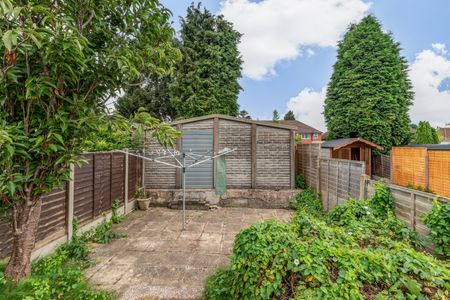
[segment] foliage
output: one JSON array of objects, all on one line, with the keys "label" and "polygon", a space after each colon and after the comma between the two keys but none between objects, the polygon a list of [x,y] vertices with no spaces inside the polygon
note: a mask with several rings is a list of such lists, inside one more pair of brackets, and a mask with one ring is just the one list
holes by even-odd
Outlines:
[{"label": "foliage", "polygon": [[301,134],[297,133],[295,133],[294,140],[295,138],[295,143],[296,145],[300,145],[302,142]]},{"label": "foliage", "polygon": [[[170,13],[156,0],[104,1],[101,6],[95,1],[70,1],[54,0],[18,1],[2,0],[0,7],[0,50],[2,54],[0,70],[0,176],[0,205],[3,210],[8,210],[13,221],[14,247],[5,275],[18,280],[28,276],[30,271],[30,257],[36,236],[23,233],[36,232],[34,219],[39,219],[41,204],[41,195],[59,186],[69,179],[69,164],[76,162],[83,149],[83,142],[99,125],[98,117],[104,114],[108,98],[116,96],[121,89],[140,80],[142,74],[153,72],[163,75],[169,73],[179,55],[172,45],[174,31],[170,25]],[[144,117],[149,130],[158,137],[169,136],[167,129],[140,112],[137,117]]]},{"label": "foliage", "polygon": [[415,143],[418,144],[437,144],[440,142],[438,136],[437,131],[435,128],[431,127],[430,123],[426,121],[420,121],[415,134]]},{"label": "foliage", "polygon": [[240,110],[238,115],[237,117],[250,120],[252,119],[248,112],[245,110]]},{"label": "foliage", "polygon": [[52,254],[40,259],[33,264],[31,277],[16,283],[3,278],[2,281],[2,273],[0,270],[0,300],[5,299],[37,299],[66,299],[75,300],[94,299],[103,300],[116,298],[111,293],[91,288],[84,276],[83,270],[93,264],[89,256],[90,249],[87,245],[88,239],[101,239],[105,235],[104,228],[104,223],[92,231],[93,235],[89,238],[90,234],[80,236],[78,233],[78,223],[75,218],[73,221],[73,237],[71,241],[62,245]]},{"label": "foliage", "polygon": [[395,204],[394,199],[388,187],[383,181],[373,183],[374,190],[374,194],[371,199],[370,204],[374,212],[377,217],[384,217],[390,212],[394,211]]},{"label": "foliage", "polygon": [[375,17],[370,15],[362,19],[360,23],[351,25],[344,37],[338,44],[337,60],[333,68],[333,74],[327,89],[324,114],[328,129],[328,139],[332,139],[358,136],[383,146],[386,153],[393,146],[403,145],[409,142],[410,134],[408,110],[413,98],[412,86],[408,76],[408,67],[406,59],[400,55],[400,45],[392,39],[392,33],[385,33],[381,25]]},{"label": "foliage", "polygon": [[450,260],[450,203],[446,202],[441,202],[435,199],[432,208],[425,218],[425,223],[431,231],[431,238],[434,243],[436,247],[435,250],[437,254],[442,256]]},{"label": "foliage", "polygon": [[[314,209],[314,205],[299,205],[297,213],[289,225],[273,220],[255,224],[237,235],[229,268],[220,270],[207,280],[205,299],[374,299],[447,299],[450,292],[450,272],[449,265],[413,248],[414,242],[409,234],[413,234],[395,217],[391,210],[386,211],[384,217],[376,217],[376,211],[387,207],[388,199],[380,187],[377,202],[351,200],[338,206],[328,215],[323,214],[319,206]],[[306,192],[301,199],[308,204],[313,203],[314,197]]]},{"label": "foliage", "polygon": [[405,186],[408,188],[417,190],[422,192],[431,193],[435,193],[427,187],[423,187],[419,185],[417,186],[414,185],[410,183],[409,183]]},{"label": "foliage", "polygon": [[284,120],[296,120],[295,117],[295,116],[292,110],[289,110],[284,116]]},{"label": "foliage", "polygon": [[273,112],[272,121],[277,122],[280,120],[280,116],[277,110],[275,109]]},{"label": "foliage", "polygon": [[117,224],[122,222],[124,218],[124,216],[119,214],[118,210],[120,206],[120,204],[118,200],[117,199],[113,201],[111,208],[112,212],[111,221],[113,224]]},{"label": "foliage", "polygon": [[223,16],[216,16],[206,9],[202,9],[200,4],[196,5],[192,4],[187,8],[187,17],[181,20],[181,28],[179,46],[183,58],[176,66],[175,81],[170,87],[177,118],[184,118],[216,113],[237,116],[239,109],[237,99],[241,88],[238,80],[241,76],[241,69],[242,61],[237,46],[240,40],[241,34],[234,30],[231,23],[225,20]]},{"label": "foliage", "polygon": [[294,209],[298,210],[302,210],[306,211],[311,214],[322,213],[323,208],[321,199],[315,195],[311,188],[307,188],[297,195],[297,197],[289,202],[289,206]]},{"label": "foliage", "polygon": [[144,199],[145,197],[145,189],[141,187],[137,187],[135,191],[133,196],[134,196],[135,199]]},{"label": "foliage", "polygon": [[302,174],[298,174],[295,179],[296,187],[297,187],[301,189],[306,189],[307,187],[306,179],[304,175]]},{"label": "foliage", "polygon": [[116,101],[115,106],[116,109],[119,113],[127,118],[131,118],[141,107],[146,109],[152,116],[164,121],[169,121],[174,119],[176,111],[172,104],[170,96],[170,86],[174,80],[172,76],[162,76],[155,74],[150,74],[142,83],[128,87],[125,92],[125,94]]}]

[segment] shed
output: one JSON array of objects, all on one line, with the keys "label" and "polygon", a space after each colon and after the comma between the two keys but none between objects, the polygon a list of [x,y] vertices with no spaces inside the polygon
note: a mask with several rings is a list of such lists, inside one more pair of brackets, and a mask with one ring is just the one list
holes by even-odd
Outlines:
[{"label": "shed", "polygon": [[391,179],[394,184],[405,186],[409,186],[414,188],[428,190],[444,197],[450,197],[450,145],[442,144],[419,145],[411,145],[399,147],[393,147],[391,154]]},{"label": "shed", "polygon": [[[170,124],[183,133],[176,146],[180,152],[194,151],[198,153],[217,153],[226,148],[237,149],[233,152],[226,155],[226,165],[225,169],[227,185],[227,190],[258,190],[295,190],[295,152],[294,129],[289,126],[276,123],[265,123],[258,121],[215,114],[175,121]],[[182,189],[181,170],[168,166],[163,166],[154,162],[145,161],[144,188],[153,190],[162,189],[171,191]],[[216,186],[217,162],[213,161],[188,169],[186,174],[186,188],[192,191],[208,191],[209,195],[213,193]],[[149,148],[157,150],[159,146],[156,141],[151,141]]]},{"label": "shed", "polygon": [[372,149],[383,150],[383,147],[362,138],[342,138],[328,141],[321,144],[322,151],[321,152],[321,156],[330,158],[352,160],[365,162],[365,170],[367,175],[371,176],[371,165]]}]

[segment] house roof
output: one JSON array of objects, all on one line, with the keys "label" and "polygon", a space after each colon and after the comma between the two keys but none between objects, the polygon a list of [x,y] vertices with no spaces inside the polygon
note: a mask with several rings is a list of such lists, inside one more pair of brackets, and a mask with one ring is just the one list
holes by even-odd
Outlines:
[{"label": "house roof", "polygon": [[321,134],[322,132],[302,122],[295,120],[281,120],[277,122],[275,122],[271,120],[265,120],[260,122],[269,123],[276,123],[290,126],[295,128],[295,131],[299,133],[317,133]]},{"label": "house roof", "polygon": [[234,117],[226,115],[218,114],[210,114],[212,115],[208,115],[184,119],[177,120],[170,123],[171,125],[184,124],[196,122],[211,119],[217,118],[222,119],[238,122],[250,124],[255,124],[263,126],[277,128],[291,130],[295,130],[296,128],[295,127],[275,122],[270,122],[253,120],[241,118]]},{"label": "house roof", "polygon": [[409,144],[411,145],[401,146],[404,147],[419,147],[426,148],[429,150],[450,150],[450,144]]},{"label": "house roof", "polygon": [[371,147],[381,150],[384,148],[376,144],[362,138],[343,138],[341,139],[337,139],[328,141],[321,144],[322,149],[323,148],[333,148],[331,149],[336,150],[340,149],[357,142],[361,142],[370,146]]}]

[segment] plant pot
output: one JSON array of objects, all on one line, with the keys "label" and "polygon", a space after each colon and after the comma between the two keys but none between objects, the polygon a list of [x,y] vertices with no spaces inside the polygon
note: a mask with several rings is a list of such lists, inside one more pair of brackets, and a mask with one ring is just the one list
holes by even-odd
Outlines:
[{"label": "plant pot", "polygon": [[144,210],[144,211],[148,209],[149,208],[150,200],[149,198],[146,198],[142,199],[136,199],[137,203],[138,203],[138,207],[140,210]]}]

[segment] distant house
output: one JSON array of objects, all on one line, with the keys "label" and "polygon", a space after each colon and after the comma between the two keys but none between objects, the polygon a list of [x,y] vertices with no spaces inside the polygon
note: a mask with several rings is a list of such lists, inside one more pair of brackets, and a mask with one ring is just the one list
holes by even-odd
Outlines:
[{"label": "distant house", "polygon": [[[318,142],[322,141],[322,138],[323,132],[312,127],[302,122],[295,120],[282,120],[278,121],[278,123],[283,125],[287,125],[294,129],[295,133],[299,134],[301,135],[302,143],[304,144],[308,144],[314,142]],[[273,121],[262,121],[265,122],[275,122]]]},{"label": "distant house", "polygon": [[447,124],[446,127],[439,128],[439,130],[440,132],[443,137],[444,141],[450,141],[450,124]]}]

